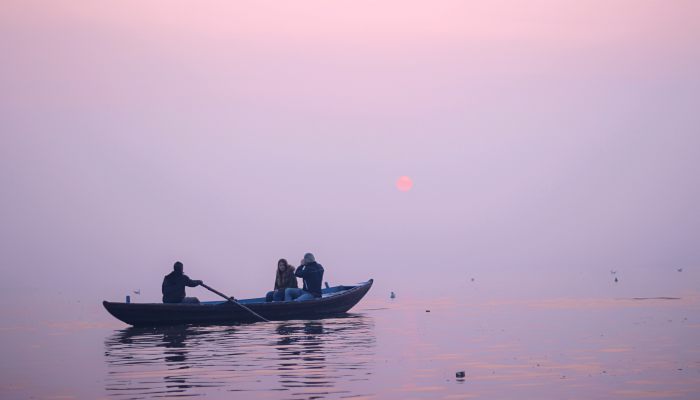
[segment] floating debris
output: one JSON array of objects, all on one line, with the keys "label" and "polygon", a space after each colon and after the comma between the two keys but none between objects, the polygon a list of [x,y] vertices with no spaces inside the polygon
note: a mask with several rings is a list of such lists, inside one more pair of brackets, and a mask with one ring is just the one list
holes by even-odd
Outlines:
[{"label": "floating debris", "polygon": [[634,300],[681,300],[681,298],[677,297],[635,297],[631,299]]},{"label": "floating debris", "polygon": [[460,379],[464,379],[466,374],[465,375],[465,371],[460,371],[456,372],[456,378]]},{"label": "floating debris", "polygon": [[428,309],[426,309],[425,312],[427,313],[432,312]]},{"label": "floating debris", "polygon": [[683,268],[679,268],[678,267],[677,272],[683,272]]}]

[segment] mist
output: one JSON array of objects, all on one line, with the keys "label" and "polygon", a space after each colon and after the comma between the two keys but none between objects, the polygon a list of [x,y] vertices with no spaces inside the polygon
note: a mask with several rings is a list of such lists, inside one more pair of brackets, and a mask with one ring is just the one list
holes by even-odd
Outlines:
[{"label": "mist", "polygon": [[[27,2],[4,4],[0,13],[0,50],[7,55],[0,67],[0,250],[3,275],[0,298],[4,305],[26,302],[27,309],[0,307],[3,315],[19,318],[49,301],[54,315],[101,319],[100,300],[119,300],[137,288],[143,293],[133,301],[160,301],[160,280],[179,259],[188,275],[236,297],[259,297],[272,287],[277,260],[283,257],[296,264],[305,252],[314,252],[330,284],[350,284],[375,278],[374,297],[386,297],[390,290],[410,298],[460,298],[476,301],[494,298],[681,296],[697,292],[700,262],[700,152],[698,6],[693,2],[551,2],[541,1],[524,10],[521,2],[445,2],[430,8],[418,3],[305,3],[299,6],[259,3],[193,5],[177,2],[107,5],[59,3],[37,7]],[[393,184],[404,174],[416,183],[409,192],[399,192]],[[208,299],[212,295],[188,288],[189,294]]]}]

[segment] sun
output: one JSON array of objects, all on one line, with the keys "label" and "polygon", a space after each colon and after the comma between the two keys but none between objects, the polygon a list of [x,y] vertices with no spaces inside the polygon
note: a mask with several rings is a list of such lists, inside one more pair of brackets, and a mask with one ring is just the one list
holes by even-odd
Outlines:
[{"label": "sun", "polygon": [[406,192],[410,190],[413,186],[413,182],[410,177],[406,176],[402,176],[397,179],[396,184],[397,189],[401,191]]}]

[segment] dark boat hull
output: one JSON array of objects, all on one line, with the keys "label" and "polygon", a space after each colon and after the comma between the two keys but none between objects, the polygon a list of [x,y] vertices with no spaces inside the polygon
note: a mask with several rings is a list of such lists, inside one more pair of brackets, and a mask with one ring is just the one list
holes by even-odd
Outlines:
[{"label": "dark boat hull", "polygon": [[[191,324],[226,324],[259,321],[256,317],[241,307],[231,302],[218,302],[195,304],[128,303],[109,302],[103,301],[104,306],[108,312],[116,318],[128,324],[135,326],[145,326]],[[371,279],[366,282],[357,286],[347,287],[336,287],[324,290],[327,294],[335,293],[329,296],[308,301],[272,302],[267,303],[254,300],[240,300],[244,305],[269,320],[314,319],[345,313],[358,303],[370,289],[373,283]]]}]

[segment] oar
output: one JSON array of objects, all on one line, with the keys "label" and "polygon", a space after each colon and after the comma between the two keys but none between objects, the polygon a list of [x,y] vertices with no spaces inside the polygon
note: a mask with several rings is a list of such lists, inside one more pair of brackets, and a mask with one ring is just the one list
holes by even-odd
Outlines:
[{"label": "oar", "polygon": [[236,304],[242,308],[255,316],[261,320],[266,322],[270,322],[269,320],[263,317],[249,308],[240,303],[232,298],[214,289],[203,283],[199,284],[205,288],[218,295],[235,304]]}]

